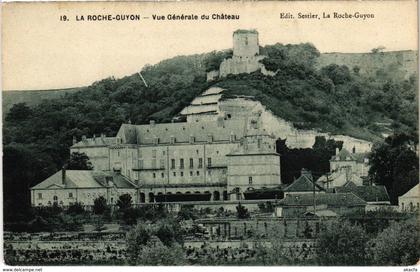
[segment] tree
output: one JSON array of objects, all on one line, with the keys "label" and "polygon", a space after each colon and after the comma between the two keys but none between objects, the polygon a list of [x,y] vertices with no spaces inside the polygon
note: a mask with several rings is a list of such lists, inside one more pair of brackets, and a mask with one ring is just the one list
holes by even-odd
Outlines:
[{"label": "tree", "polygon": [[166,218],[168,219],[158,221],[158,223],[154,232],[155,234],[163,244],[167,246],[171,246],[175,244],[176,243],[182,244],[183,242],[183,234],[181,226],[174,218]]},{"label": "tree", "polygon": [[123,211],[127,209],[131,208],[132,204],[132,198],[130,194],[123,194],[119,196],[119,199],[118,199],[116,204],[119,208],[119,210]]},{"label": "tree", "polygon": [[180,265],[184,265],[188,264],[186,258],[185,253],[183,249],[179,244],[175,244],[171,246],[165,246],[160,240],[148,242],[146,246],[141,246],[136,258],[135,263],[138,265],[162,265],[169,266]]},{"label": "tree", "polygon": [[127,234],[127,251],[130,257],[130,259],[135,260],[140,251],[142,246],[146,245],[150,240],[152,236],[150,229],[150,227],[143,224],[137,224],[136,227],[131,229]]},{"label": "tree", "polygon": [[82,214],[86,211],[85,210],[82,204],[78,202],[76,202],[71,204],[70,204],[67,211],[68,214],[74,214],[72,215]]},{"label": "tree", "polygon": [[102,195],[94,200],[93,210],[94,214],[97,214],[101,215],[105,213],[104,212],[109,208],[106,200]]},{"label": "tree", "polygon": [[194,212],[194,206],[192,205],[182,205],[180,210],[178,213],[178,218],[181,220],[188,220],[192,219],[193,220],[197,218],[197,217]]},{"label": "tree", "polygon": [[27,119],[31,116],[33,112],[31,108],[26,105],[28,104],[24,103],[17,103],[12,106],[6,116],[5,120],[9,122],[19,122]]},{"label": "tree", "polygon": [[376,53],[383,52],[384,48],[385,49],[387,48],[383,46],[378,46],[378,47],[371,49],[371,52],[375,54]]},{"label": "tree", "polygon": [[363,228],[357,225],[354,225],[347,221],[336,220],[326,224],[322,225],[320,233],[317,240],[317,247],[316,252],[320,265],[333,265],[337,266],[348,265],[358,266],[367,264],[367,260],[366,245],[368,238]]},{"label": "tree", "polygon": [[376,184],[384,185],[389,193],[392,204],[396,204],[399,196],[405,193],[418,183],[419,170],[418,162],[419,164],[418,157],[414,150],[415,139],[411,136],[406,134],[398,134],[387,137],[383,143],[377,144],[373,146],[369,159],[370,168],[369,171],[369,178]]},{"label": "tree", "polygon": [[401,265],[406,266],[411,265],[415,265],[418,261],[420,257],[420,230],[415,220],[414,222],[403,221],[399,223],[393,223],[375,238],[371,242],[371,254],[375,263],[373,264],[382,266],[387,265],[392,266]]},{"label": "tree", "polygon": [[350,81],[351,77],[350,71],[348,67],[344,65],[338,66],[340,65],[335,64],[331,64],[322,68],[321,69],[321,74],[326,76],[331,79],[334,83],[336,85],[345,83],[349,81]]},{"label": "tree", "polygon": [[84,153],[77,152],[73,152],[72,154],[71,152],[70,158],[67,164],[67,169],[72,170],[91,170],[94,168],[89,160],[89,157]]},{"label": "tree", "polygon": [[240,219],[245,219],[250,217],[250,215],[248,209],[239,203],[238,207],[237,205],[236,207],[237,213],[237,217]]}]

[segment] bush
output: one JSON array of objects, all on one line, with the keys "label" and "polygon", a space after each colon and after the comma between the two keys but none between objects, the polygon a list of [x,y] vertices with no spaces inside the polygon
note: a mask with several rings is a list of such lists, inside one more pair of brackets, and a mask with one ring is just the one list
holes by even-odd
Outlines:
[{"label": "bush", "polygon": [[362,227],[354,225],[347,221],[336,220],[328,224],[322,226],[317,241],[317,247],[316,252],[320,265],[333,265],[337,266],[348,265],[358,266],[367,264],[368,262],[366,247],[368,239],[367,235]]},{"label": "bush", "polygon": [[121,211],[125,210],[129,208],[131,208],[132,204],[132,199],[130,194],[122,194],[117,201],[116,205],[118,206]]},{"label": "bush", "polygon": [[94,214],[99,214],[101,215],[105,213],[109,208],[107,204],[107,202],[106,200],[102,195],[94,200],[94,204],[93,209]]},{"label": "bush", "polygon": [[420,258],[420,230],[415,221],[411,223],[406,221],[399,223],[393,223],[375,238],[371,240],[370,244],[371,244],[370,252],[375,265],[391,265],[389,266],[401,265],[406,266],[411,265],[415,265]]},{"label": "bush", "polygon": [[236,207],[237,213],[237,217],[240,219],[245,219],[250,217],[250,214],[247,208],[246,208],[240,204],[237,206]]},{"label": "bush", "polygon": [[84,214],[85,212],[85,210],[82,204],[78,202],[77,202],[70,205],[69,206],[67,210],[67,214],[75,215],[80,214]]}]

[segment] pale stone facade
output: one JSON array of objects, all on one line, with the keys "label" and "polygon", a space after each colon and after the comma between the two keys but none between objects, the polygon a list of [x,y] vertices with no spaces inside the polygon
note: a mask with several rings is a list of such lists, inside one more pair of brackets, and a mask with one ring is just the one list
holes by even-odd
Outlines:
[{"label": "pale stone facade", "polygon": [[[123,124],[115,137],[84,138],[72,146],[71,152],[84,152],[92,156],[91,160],[94,170],[90,171],[67,170],[64,179],[59,172],[31,189],[33,205],[50,205],[54,203],[65,206],[75,202],[81,202],[85,205],[93,205],[93,200],[102,195],[113,205],[120,195],[126,193],[130,194],[134,203],[153,202],[161,196],[196,194],[205,196],[212,200],[228,200],[233,193],[236,199],[237,193],[232,190],[239,187],[241,193],[250,187],[257,189],[277,187],[281,184],[280,173],[280,159],[275,150],[275,139],[262,129],[257,118],[246,119],[209,121],[157,124],[153,122],[147,125]],[[209,98],[200,99],[205,102]],[[108,182],[113,181],[113,186]],[[244,195],[237,198],[242,199]]]},{"label": "pale stone facade", "polygon": [[87,206],[93,205],[95,199],[101,196],[105,198],[108,204],[115,204],[120,195],[127,194],[131,196],[134,203],[138,203],[139,195],[138,190],[134,184],[126,178],[118,174],[107,171],[73,170],[63,170],[59,171],[39,184],[31,188],[31,204],[34,206],[49,206],[55,204],[62,206],[68,206],[77,202]]},{"label": "pale stone facade", "polygon": [[406,193],[398,198],[398,202],[399,208],[402,211],[414,212],[415,211],[420,211],[420,185],[418,184],[415,186]]}]

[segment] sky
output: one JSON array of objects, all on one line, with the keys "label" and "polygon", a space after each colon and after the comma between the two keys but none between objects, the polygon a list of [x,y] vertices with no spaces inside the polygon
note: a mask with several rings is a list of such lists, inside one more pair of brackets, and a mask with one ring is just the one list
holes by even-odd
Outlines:
[{"label": "sky", "polygon": [[[403,50],[417,50],[417,2],[413,1],[376,1],[360,2],[347,1],[306,2],[210,2],[142,3],[136,2],[80,3],[11,3],[3,5],[2,26],[2,90],[40,90],[86,86],[101,79],[112,76],[118,78],[136,73],[146,64],[154,64],[162,60],[179,55],[187,55],[225,49],[232,47],[232,33],[237,29],[258,29],[260,45],[279,43],[294,43],[311,42],[322,52],[368,52],[373,48],[380,46],[386,47],[386,51]],[[185,14],[223,14],[239,14],[240,20],[157,21],[152,19],[152,15]],[[335,12],[353,14],[357,12],[375,15],[373,19],[280,19],[280,14],[289,12],[296,17],[298,13],[331,14]],[[139,21],[76,21],[76,17],[96,14],[124,15],[131,14],[138,14],[143,18]],[[70,21],[59,21],[64,14]]]}]

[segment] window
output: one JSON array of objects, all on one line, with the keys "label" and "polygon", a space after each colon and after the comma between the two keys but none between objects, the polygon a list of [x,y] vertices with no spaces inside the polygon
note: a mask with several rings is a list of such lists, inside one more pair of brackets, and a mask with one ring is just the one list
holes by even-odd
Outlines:
[{"label": "window", "polygon": [[208,167],[211,167],[212,163],[212,159],[210,158],[208,158]]},{"label": "window", "polygon": [[153,173],[153,178],[156,178],[156,173]]},{"label": "window", "polygon": [[203,166],[203,159],[201,158],[199,158],[199,161],[198,168],[202,168]]},{"label": "window", "polygon": [[155,158],[156,158],[156,151],[154,148],[152,151],[152,157]]},{"label": "window", "polygon": [[173,176],[175,177],[176,176],[176,172],[173,172]]},{"label": "window", "polygon": [[180,169],[184,169],[184,159],[181,158],[180,161]]},{"label": "window", "polygon": [[175,167],[175,159],[171,159],[171,168],[174,169]]},{"label": "window", "polygon": [[211,176],[211,172],[212,171],[208,170],[208,175]]},{"label": "window", "polygon": [[143,160],[141,160],[143,159],[139,160],[139,169],[143,169]]},{"label": "window", "polygon": [[199,154],[199,150],[196,150],[196,154]]},{"label": "window", "polygon": [[192,168],[193,168],[193,158],[190,158],[189,161],[189,167]]},{"label": "window", "polygon": [[249,184],[252,185],[252,180],[253,182],[252,177],[249,177],[248,180],[249,180]]},{"label": "window", "polygon": [[69,194],[69,198],[73,198],[73,193],[71,191]]},{"label": "window", "polygon": [[167,153],[164,151],[162,151],[162,155],[165,155]]},{"label": "window", "polygon": [[162,171],[161,176],[163,179],[164,177],[164,173]]},{"label": "window", "polygon": [[165,168],[165,163],[164,159],[160,159],[160,168],[163,169]]},{"label": "window", "polygon": [[183,172],[180,172],[180,176],[182,177],[184,175]]},{"label": "window", "polygon": [[38,199],[42,199],[42,193],[38,193]]},{"label": "window", "polygon": [[190,171],[190,176],[193,176],[193,171]]},{"label": "window", "polygon": [[152,159],[152,168],[155,169],[156,169],[157,165],[156,159]]},{"label": "window", "polygon": [[56,196],[54,196],[53,199],[54,201],[58,201],[58,197]]},{"label": "window", "polygon": [[198,177],[200,174],[200,172],[198,171],[196,173]]}]

